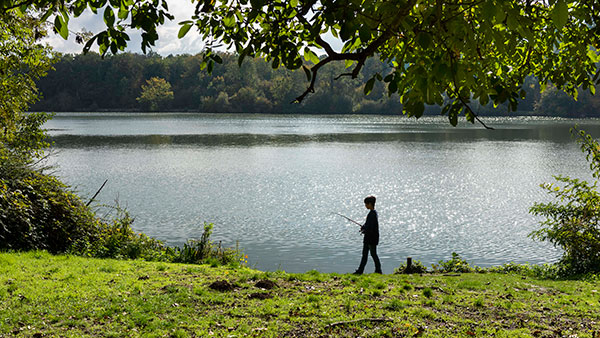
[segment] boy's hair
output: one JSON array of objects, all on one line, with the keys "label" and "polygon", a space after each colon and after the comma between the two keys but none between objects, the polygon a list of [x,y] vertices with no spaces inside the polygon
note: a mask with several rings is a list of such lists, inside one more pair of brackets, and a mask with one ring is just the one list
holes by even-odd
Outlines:
[{"label": "boy's hair", "polygon": [[365,205],[366,204],[370,204],[375,205],[376,201],[376,197],[372,195],[369,196],[367,196],[364,200]]}]

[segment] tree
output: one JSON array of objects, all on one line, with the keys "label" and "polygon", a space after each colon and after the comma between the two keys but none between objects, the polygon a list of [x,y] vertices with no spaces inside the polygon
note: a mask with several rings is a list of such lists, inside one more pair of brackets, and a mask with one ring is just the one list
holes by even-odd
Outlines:
[{"label": "tree", "polygon": [[[212,51],[222,44],[236,50],[241,64],[245,57],[264,57],[276,68],[282,65],[290,69],[304,69],[308,82],[306,90],[295,98],[300,103],[314,88],[319,70],[335,61],[344,61],[349,71],[337,75],[357,78],[367,60],[377,54],[389,67],[387,72],[375,74],[365,79],[364,93],[369,95],[376,81],[383,81],[389,94],[398,93],[405,114],[418,117],[422,115],[426,105],[437,103],[443,106],[442,113],[447,115],[451,124],[456,125],[458,117],[463,112],[467,120],[473,122],[478,119],[469,104],[475,99],[485,107],[490,101],[497,105],[507,103],[509,109],[515,110],[519,99],[527,93],[522,86],[527,75],[535,75],[543,86],[550,82],[575,97],[580,87],[593,93],[599,80],[598,67],[600,44],[600,3],[593,0],[521,0],[503,1],[363,0],[274,0],[235,0],[222,2],[199,0],[193,17],[181,22],[180,37],[185,36],[194,26],[207,42],[203,64],[210,72],[215,62],[220,63],[222,58]],[[3,0],[0,7],[5,11],[35,9],[45,11],[47,17],[55,13],[54,28],[65,37],[69,34],[67,26],[69,17],[78,16],[89,7],[93,12],[105,7],[103,15],[106,28],[88,40],[83,50],[88,50],[95,41],[102,54],[123,50],[128,41],[127,28],[142,30],[142,47],[144,51],[158,39],[156,28],[171,17],[166,0],[127,0],[119,1],[95,0]],[[344,45],[339,51],[323,37],[328,33]],[[316,56],[319,50],[326,52],[323,57]],[[303,64],[303,59],[314,64]]]},{"label": "tree", "polygon": [[[565,275],[600,272],[600,195],[597,190],[597,181],[590,185],[585,181],[562,176],[555,176],[558,185],[546,183],[541,185],[545,190],[556,198],[557,202],[537,203],[530,209],[531,214],[547,217],[540,224],[540,229],[531,233],[530,237],[543,241],[547,241],[565,250],[559,263],[560,271]],[[584,131],[574,128],[571,133],[576,136],[581,149],[585,153],[594,178],[600,178],[600,144]]]},{"label": "tree", "polygon": [[37,42],[45,32],[40,22],[33,17],[24,14],[1,12],[0,17],[0,209],[0,250],[46,249],[52,252],[64,252],[73,247],[74,243],[80,243],[94,228],[97,224],[90,210],[56,178],[45,174],[36,164],[36,160],[43,156],[46,136],[42,126],[49,116],[44,114],[26,114],[25,109],[38,98],[35,80],[43,76],[51,66],[51,50]]},{"label": "tree", "polygon": [[137,98],[140,103],[146,110],[157,111],[167,108],[168,104],[173,100],[174,96],[170,83],[165,80],[164,78],[153,77],[146,81],[146,85],[142,85],[142,89],[141,96]]},{"label": "tree", "polygon": [[30,16],[18,13],[8,13],[0,12],[0,139],[0,162],[4,164],[0,173],[8,176],[7,170],[11,170],[13,165],[19,167],[29,165],[35,158],[43,153],[43,149],[47,144],[41,126],[47,120],[48,116],[44,114],[25,114],[27,107],[38,99],[38,92],[35,81],[46,74],[51,67],[51,49],[36,43],[40,38],[44,36],[45,32],[40,22]]}]

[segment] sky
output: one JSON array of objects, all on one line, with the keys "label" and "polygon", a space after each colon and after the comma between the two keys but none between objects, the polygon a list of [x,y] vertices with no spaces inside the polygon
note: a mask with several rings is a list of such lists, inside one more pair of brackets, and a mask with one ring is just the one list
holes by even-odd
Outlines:
[{"label": "sky", "polygon": [[[171,21],[166,20],[165,24],[158,28],[159,39],[151,50],[163,56],[171,54],[175,55],[180,54],[196,54],[202,51],[204,45],[198,33],[192,28],[184,38],[178,39],[179,26],[178,22],[189,19],[193,14],[195,7],[190,0],[169,0],[169,12],[175,16],[175,19]],[[87,9],[79,18],[70,18],[69,25],[70,32],[68,39],[64,40],[60,35],[51,32],[45,41],[58,52],[75,54],[80,53],[83,49],[83,45],[75,43],[75,34],[72,32],[79,32],[84,28],[88,31],[95,33],[99,32],[104,26],[102,15],[103,11],[98,11],[97,16]],[[131,39],[128,43],[128,51],[141,53],[141,38],[140,33],[129,31],[128,33]],[[98,52],[98,47],[95,42],[91,50]]]}]

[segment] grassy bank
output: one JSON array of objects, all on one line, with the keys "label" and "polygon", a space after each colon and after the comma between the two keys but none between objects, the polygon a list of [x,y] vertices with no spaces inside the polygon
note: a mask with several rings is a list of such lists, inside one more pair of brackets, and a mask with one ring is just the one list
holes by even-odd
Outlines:
[{"label": "grassy bank", "polygon": [[360,276],[317,273],[291,274],[280,272],[261,272],[250,269],[150,262],[89,259],[72,256],[53,256],[46,253],[34,252],[19,254],[0,254],[0,336],[62,337],[99,336],[238,337],[242,336],[279,337],[331,336],[336,337],[443,337],[495,337],[600,337],[600,282],[538,280],[511,274],[411,275],[366,275]]}]

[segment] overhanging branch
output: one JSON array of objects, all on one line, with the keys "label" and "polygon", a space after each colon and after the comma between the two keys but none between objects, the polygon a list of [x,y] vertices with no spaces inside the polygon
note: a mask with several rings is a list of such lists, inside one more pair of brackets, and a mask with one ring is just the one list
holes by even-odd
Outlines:
[{"label": "overhanging branch", "polygon": [[[396,14],[394,21],[375,39],[362,50],[352,53],[339,53],[334,50],[329,43],[323,40],[318,34],[314,40],[316,44],[325,50],[327,57],[318,63],[310,69],[311,73],[311,81],[307,89],[292,102],[299,103],[310,93],[313,92],[318,70],[326,64],[332,61],[350,60],[358,62],[352,71],[353,72],[341,74],[335,78],[336,80],[344,76],[349,76],[353,78],[357,78],[367,59],[375,53],[377,49],[386,43],[390,38],[394,36],[402,19],[410,12],[416,1],[411,0],[404,6],[403,10]],[[297,19],[307,26],[311,26],[304,16],[300,15]]]}]

